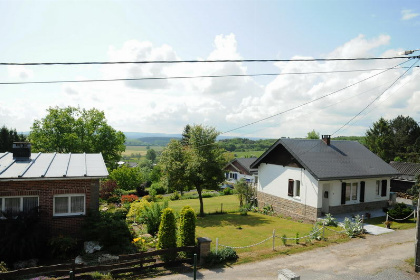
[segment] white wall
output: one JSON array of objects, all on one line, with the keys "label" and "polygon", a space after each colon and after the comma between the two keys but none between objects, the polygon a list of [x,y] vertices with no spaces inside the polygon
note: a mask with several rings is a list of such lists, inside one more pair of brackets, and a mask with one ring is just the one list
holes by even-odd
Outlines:
[{"label": "white wall", "polygon": [[[324,188],[324,184],[330,184],[329,199],[329,206],[337,206],[341,205],[341,190],[342,182],[348,183],[352,183],[357,182],[358,184],[357,201],[347,201],[346,204],[355,204],[360,203],[360,184],[361,180],[365,182],[365,202],[370,202],[388,200],[390,191],[390,178],[384,177],[378,177],[380,178],[362,179],[345,180],[339,181],[340,180],[330,181],[322,181],[318,183],[321,189],[323,194]],[[387,194],[384,198],[379,195],[376,195],[376,180],[382,181],[383,180],[387,180]],[[322,194],[320,197],[321,204],[322,202]]]},{"label": "white wall", "polygon": [[[318,181],[308,172],[301,168],[297,168],[263,163],[259,165],[258,172],[259,179],[257,187],[258,191],[260,191],[286,199],[287,199],[318,208],[322,205],[318,200]],[[300,194],[300,198],[292,197],[288,197],[288,185],[289,179],[300,180],[301,184]]]}]

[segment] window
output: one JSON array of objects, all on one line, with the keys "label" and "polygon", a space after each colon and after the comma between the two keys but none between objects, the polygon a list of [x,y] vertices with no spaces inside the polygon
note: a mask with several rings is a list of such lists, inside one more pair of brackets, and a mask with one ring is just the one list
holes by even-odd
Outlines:
[{"label": "window", "polygon": [[72,194],[68,195],[58,195],[54,196],[54,216],[82,215],[85,214],[85,195],[83,194]]},{"label": "window", "polygon": [[293,197],[299,198],[300,196],[300,181],[298,180],[289,179],[288,184],[288,196]]},{"label": "window", "polygon": [[345,183],[345,201],[356,201],[357,199],[358,187],[358,183],[356,182],[354,183]]},{"label": "window", "polygon": [[380,189],[381,191],[380,184],[380,180],[376,180],[376,192],[375,192],[377,196],[380,196]]},{"label": "window", "polygon": [[2,212],[6,212],[10,213],[17,214],[21,212],[27,213],[37,207],[38,207],[38,200],[39,200],[37,196],[26,196],[22,197],[0,197],[0,209]]},{"label": "window", "polygon": [[381,183],[381,197],[385,197],[387,194],[387,180],[382,180]]},{"label": "window", "polygon": [[237,180],[237,178],[238,174],[236,173],[230,172],[229,174],[229,178],[232,179]]}]

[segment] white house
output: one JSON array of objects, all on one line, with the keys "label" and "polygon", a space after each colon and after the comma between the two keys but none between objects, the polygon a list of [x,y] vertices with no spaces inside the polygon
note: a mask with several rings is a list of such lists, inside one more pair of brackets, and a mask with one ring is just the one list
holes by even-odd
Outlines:
[{"label": "white house", "polygon": [[259,206],[272,205],[275,212],[300,219],[313,220],[327,213],[334,214],[365,211],[382,208],[388,205],[391,177],[399,172],[358,142],[350,141],[331,141],[329,135],[323,135],[321,140],[295,139],[280,139],[252,164],[250,168],[258,168],[259,181],[257,185],[257,193]]},{"label": "white house", "polygon": [[246,181],[252,184],[257,183],[258,179],[258,172],[257,168],[250,168],[251,164],[257,159],[255,158],[236,158],[229,163],[224,167],[226,180],[229,182],[235,183],[243,178]]}]

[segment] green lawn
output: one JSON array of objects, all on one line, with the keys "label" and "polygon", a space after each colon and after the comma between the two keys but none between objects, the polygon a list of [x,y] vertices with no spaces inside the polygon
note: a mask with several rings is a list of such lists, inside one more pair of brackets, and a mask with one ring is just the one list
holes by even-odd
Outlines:
[{"label": "green lawn", "polygon": [[[236,195],[225,195],[227,196],[222,196],[207,198],[203,198],[204,211],[205,213],[226,212],[231,212],[238,211],[239,207],[239,201]],[[196,213],[199,213],[200,205],[198,199],[188,199],[184,200],[169,201],[169,206],[173,210],[179,213],[183,206],[189,206],[193,208]]]},{"label": "green lawn", "polygon": [[[414,228],[416,225],[416,220],[413,218],[409,219],[408,219],[403,222],[392,221],[391,228],[392,229],[407,229]],[[385,223],[386,218],[384,215],[383,217],[379,217],[368,219],[367,218],[364,222],[368,224],[377,225],[375,226],[385,227],[384,221]]]}]

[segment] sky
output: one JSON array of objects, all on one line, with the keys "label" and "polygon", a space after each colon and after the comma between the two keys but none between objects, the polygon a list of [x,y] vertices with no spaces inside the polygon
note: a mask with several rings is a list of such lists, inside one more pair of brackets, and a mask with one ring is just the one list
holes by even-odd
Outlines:
[{"label": "sky", "polygon": [[[409,116],[420,122],[420,69],[416,59],[408,59],[399,52],[420,49],[420,1],[308,1],[280,1],[206,0],[184,1],[167,0],[141,1],[36,1],[0,0],[0,63],[65,62],[80,62],[220,60],[239,60],[239,62],[150,64],[76,65],[33,66],[27,65],[0,65],[0,125],[22,132],[30,131],[33,122],[46,116],[48,108],[73,106],[88,109],[94,108],[104,111],[108,123],[119,131],[179,134],[187,124],[199,124],[215,128],[224,136],[255,138],[304,137],[311,131],[336,136],[361,136],[381,117],[390,120],[400,115]],[[60,82],[48,84],[22,84],[26,82],[138,78],[194,77],[208,75],[246,75],[238,77],[202,78],[93,82]],[[373,58],[402,57],[393,59],[340,61],[309,61],[245,62],[242,60],[277,60],[355,58]],[[409,56],[420,56],[419,50]],[[252,76],[256,74],[271,74],[264,76]]]}]

